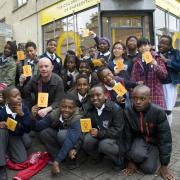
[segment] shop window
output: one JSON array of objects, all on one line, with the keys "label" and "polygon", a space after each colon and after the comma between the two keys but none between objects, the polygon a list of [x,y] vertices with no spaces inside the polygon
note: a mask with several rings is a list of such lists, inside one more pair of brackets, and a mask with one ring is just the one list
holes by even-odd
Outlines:
[{"label": "shop window", "polygon": [[137,36],[138,38],[142,36],[149,38],[149,17],[147,16],[118,16],[116,17],[103,17],[103,36],[107,36],[107,37],[111,38],[112,42],[113,43],[120,40],[124,43],[125,43],[128,36],[133,35]]},{"label": "shop window", "polygon": [[93,31],[98,34],[98,8],[96,7],[86,11],[76,14],[73,15],[60,20],[58,20],[49,24],[44,26],[43,28],[44,38],[44,49],[46,48],[46,44],[47,42],[50,38],[54,38],[56,39],[58,43],[57,52],[62,58],[64,58],[67,50],[74,50],[78,55],[79,51],[79,46],[83,46],[87,48],[94,45],[95,41],[89,37],[84,37],[83,38],[82,33],[84,29],[88,29]]},{"label": "shop window", "polygon": [[169,15],[169,31],[172,32],[173,32],[177,30],[176,17],[175,17],[171,15]]}]

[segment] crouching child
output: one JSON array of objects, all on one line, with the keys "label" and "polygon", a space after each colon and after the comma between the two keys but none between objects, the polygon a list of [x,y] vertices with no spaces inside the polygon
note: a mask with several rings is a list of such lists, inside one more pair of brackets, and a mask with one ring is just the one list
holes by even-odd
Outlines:
[{"label": "crouching child", "polygon": [[144,85],[140,85],[135,87],[132,94],[132,106],[125,109],[125,119],[126,125],[125,127],[127,152],[126,157],[128,161],[127,167],[124,171],[125,175],[129,175],[134,173],[139,168],[143,173],[148,174],[153,174],[157,172],[166,180],[175,180],[171,174],[168,169],[168,165],[170,161],[171,154],[172,148],[172,141],[171,132],[167,118],[165,113],[163,109],[156,105],[150,102],[150,88]]},{"label": "crouching child", "polygon": [[23,136],[31,130],[32,122],[30,119],[30,114],[28,110],[22,103],[22,99],[20,93],[18,89],[14,87],[8,87],[7,89],[3,91],[3,97],[5,101],[5,105],[0,111],[0,165],[0,175],[1,179],[5,180],[8,179],[5,166],[6,166],[6,156],[7,154],[9,159],[16,163],[21,163],[27,160],[27,154],[26,147],[30,145],[30,140],[27,135]]},{"label": "crouching child", "polygon": [[78,140],[81,135],[80,120],[81,116],[76,105],[76,102],[73,96],[69,95],[66,95],[61,101],[58,109],[53,112],[50,118],[51,123],[50,126],[52,126],[41,131],[39,135],[41,140],[45,145],[47,150],[51,155],[53,163],[52,164],[52,175],[57,175],[60,173],[61,169],[61,164],[65,159],[67,156],[69,152]]},{"label": "crouching child", "polygon": [[[91,102],[93,107],[87,110],[86,118],[90,118],[91,119],[92,127],[89,132],[85,134],[82,145],[81,146],[85,151],[86,153],[90,155],[92,160],[95,161],[92,163],[97,163],[101,160],[104,155],[109,157],[113,162],[116,168],[120,169],[122,170],[124,166],[124,147],[122,141],[122,134],[124,127],[124,123],[122,111],[119,106],[115,103],[106,99],[106,98],[103,86],[97,85],[92,88],[89,93]],[[74,158],[74,155],[77,153],[79,145],[74,147],[69,154],[71,158]]]}]

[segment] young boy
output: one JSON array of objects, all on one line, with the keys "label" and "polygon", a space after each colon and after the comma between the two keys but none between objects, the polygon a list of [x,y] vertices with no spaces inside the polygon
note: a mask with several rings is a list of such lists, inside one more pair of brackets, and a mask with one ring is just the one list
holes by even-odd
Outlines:
[{"label": "young boy", "polygon": [[18,84],[21,86],[23,86],[29,81],[31,77],[27,77],[24,75],[23,74],[23,66],[26,65],[30,65],[32,70],[32,76],[33,76],[38,74],[38,64],[37,51],[37,47],[35,43],[33,42],[27,42],[25,46],[26,55],[26,59],[23,60],[18,63],[17,69],[17,73],[16,75],[18,80]]},{"label": "young boy", "polygon": [[149,174],[154,174],[159,168],[159,172],[162,177],[167,180],[174,180],[173,176],[169,172],[167,167],[169,163],[172,149],[172,142],[171,131],[167,119],[165,112],[158,106],[150,102],[150,88],[144,85],[140,85],[135,87],[132,94],[132,107],[128,107],[128,108],[124,110],[125,114],[125,120],[126,124],[125,128],[126,138],[126,157],[128,161],[127,169],[124,170],[124,173],[127,175],[134,173],[138,168],[144,172],[142,173]]},{"label": "young boy", "polygon": [[158,46],[160,55],[166,66],[167,72],[168,70],[168,74],[167,78],[162,81],[163,86],[163,90],[166,103],[166,113],[168,117],[169,124],[171,125],[172,121],[172,111],[176,101],[177,95],[177,84],[179,84],[180,82],[180,51],[176,49],[173,49],[172,44],[172,39],[171,37],[167,35],[164,35],[160,37],[159,44]]},{"label": "young boy", "polygon": [[[124,126],[124,122],[122,112],[119,107],[119,106],[114,103],[114,102],[106,100],[106,96],[105,96],[103,87],[101,86],[94,86],[90,91],[90,99],[92,104],[92,108],[89,109],[85,117],[90,118],[92,124],[92,128],[89,133],[86,134],[84,138],[83,145],[83,149],[89,154],[98,159],[97,155],[102,154],[104,154],[108,156],[114,163],[117,166],[121,169],[124,167],[124,159],[123,155],[124,151],[124,146],[120,143],[122,140],[122,134]],[[76,152],[76,150],[73,151]]]},{"label": "young boy", "polygon": [[[9,87],[3,92],[3,96],[4,98],[6,103],[5,107],[1,109],[0,114],[0,150],[1,148],[0,155],[0,175],[1,179],[6,180],[7,178],[6,167],[5,169],[6,163],[6,154],[8,153],[10,159],[15,162],[18,163],[24,162],[27,158],[26,145],[28,146],[26,139],[23,138],[24,133],[30,132],[30,128],[32,124],[30,120],[30,114],[28,110],[25,106],[22,105],[22,101],[20,93],[18,89],[14,87]],[[9,128],[8,127],[6,122],[10,117],[13,120],[17,123],[14,130]]]},{"label": "young boy", "polygon": [[76,101],[76,105],[77,105],[79,109],[82,114],[85,114],[90,105],[90,102],[88,96],[88,92],[90,87],[89,86],[89,80],[87,76],[82,74],[80,75],[76,78],[76,82],[75,87],[73,90],[68,92],[68,94],[70,94],[75,97]]},{"label": "young boy", "polygon": [[[136,59],[132,69],[131,75],[131,79],[135,81],[143,81],[143,83],[149,87],[150,87],[151,91],[151,98],[152,102],[160,106],[161,106],[164,110],[166,106],[165,105],[164,96],[162,87],[162,83],[161,83],[163,79],[166,79],[167,75],[167,71],[164,63],[162,59],[156,52],[152,51],[151,50],[151,46],[149,40],[145,38],[140,38],[142,39],[139,39],[137,44],[139,52],[139,57]],[[150,52],[153,58],[151,62],[147,64],[143,58],[142,54],[146,52]]]},{"label": "young boy", "polygon": [[40,58],[46,57],[50,59],[52,63],[54,68],[53,67],[53,72],[59,75],[60,77],[62,65],[62,61],[60,57],[55,53],[56,51],[57,43],[55,39],[49,39],[47,42],[47,48],[45,53],[40,56]]},{"label": "young boy", "polygon": [[61,169],[61,164],[62,162],[66,157],[69,151],[74,145],[78,140],[81,134],[80,123],[80,118],[82,117],[79,113],[77,108],[75,99],[71,95],[67,95],[61,100],[60,104],[59,109],[58,109],[52,113],[51,118],[51,128],[44,129],[44,130],[40,132],[40,138],[45,145],[49,153],[51,154],[53,162],[52,165],[52,175],[56,175],[60,173]]}]

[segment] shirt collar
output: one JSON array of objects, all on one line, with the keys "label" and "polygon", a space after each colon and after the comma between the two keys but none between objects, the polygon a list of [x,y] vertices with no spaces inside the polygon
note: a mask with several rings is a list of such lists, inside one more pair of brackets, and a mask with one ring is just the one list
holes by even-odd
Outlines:
[{"label": "shirt collar", "polygon": [[110,51],[108,51],[105,53],[100,52],[100,55],[107,56],[110,54]]},{"label": "shirt collar", "polygon": [[49,58],[53,60],[55,59],[56,55],[54,53],[52,54],[47,51],[46,53]]},{"label": "shirt collar", "polygon": [[76,72],[77,71],[70,72],[68,69],[67,74],[67,75],[71,75],[74,76]]},{"label": "shirt collar", "polygon": [[127,51],[127,56],[136,56],[138,53],[137,49],[136,52],[134,55],[132,55],[128,52]]},{"label": "shirt collar", "polygon": [[79,92],[78,94],[78,98],[80,102],[88,95],[86,93],[85,96],[82,96]]},{"label": "shirt collar", "polygon": [[[113,87],[107,86],[109,85],[104,84],[105,88],[109,91],[113,90]],[[115,85],[117,84],[115,80],[114,79]]]},{"label": "shirt collar", "polygon": [[103,104],[101,108],[96,108],[98,115],[99,117],[102,113],[104,108],[105,108],[105,104]]},{"label": "shirt collar", "polygon": [[62,117],[62,115],[60,115],[59,120],[59,121],[63,123],[64,121]]},{"label": "shirt collar", "polygon": [[13,113],[11,109],[9,107],[7,103],[5,106],[7,114],[12,115],[12,116],[15,120],[17,113]]}]

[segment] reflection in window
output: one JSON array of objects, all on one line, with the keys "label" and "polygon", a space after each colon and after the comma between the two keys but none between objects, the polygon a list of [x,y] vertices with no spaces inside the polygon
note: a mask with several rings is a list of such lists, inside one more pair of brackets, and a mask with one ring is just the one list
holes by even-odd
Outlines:
[{"label": "reflection in window", "polygon": [[17,5],[18,7],[21,6],[27,2],[27,0],[17,0]]},{"label": "reflection in window", "polygon": [[60,43],[60,47],[59,45],[57,51],[59,53],[62,58],[64,58],[67,50],[72,50],[76,51],[77,54],[78,52],[78,47],[76,46],[82,46],[89,47],[94,45],[96,43],[91,38],[87,37],[82,37],[82,32],[84,29],[88,29],[93,31],[98,34],[98,8],[96,7],[85,11],[65,18],[60,20],[55,21],[43,27],[44,37],[44,49],[46,48],[46,44],[49,39],[54,38]]}]

